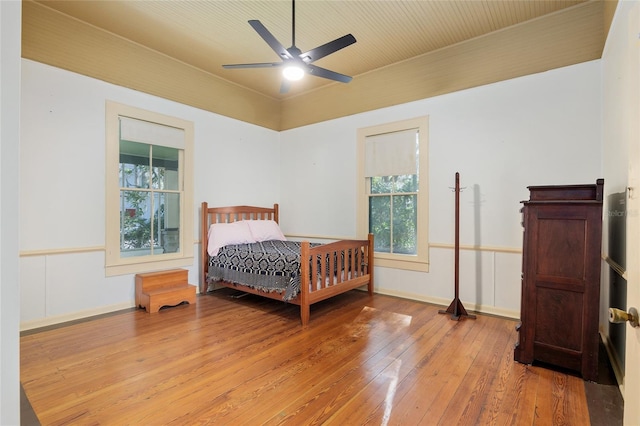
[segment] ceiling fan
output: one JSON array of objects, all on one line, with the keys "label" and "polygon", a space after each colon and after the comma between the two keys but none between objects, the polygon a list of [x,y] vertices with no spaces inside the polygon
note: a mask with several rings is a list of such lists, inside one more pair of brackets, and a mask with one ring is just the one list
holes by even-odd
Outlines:
[{"label": "ceiling fan", "polygon": [[283,67],[284,78],[281,86],[280,93],[288,93],[290,82],[301,79],[305,73],[316,76],[340,82],[347,83],[351,81],[352,77],[323,68],[312,63],[356,42],[355,36],[348,34],[332,41],[305,52],[301,51],[295,44],[295,0],[292,0],[292,45],[287,49],[275,38],[259,20],[249,20],[248,22],[254,29],[277,54],[283,60],[279,62],[235,64],[222,65],[226,69]]}]

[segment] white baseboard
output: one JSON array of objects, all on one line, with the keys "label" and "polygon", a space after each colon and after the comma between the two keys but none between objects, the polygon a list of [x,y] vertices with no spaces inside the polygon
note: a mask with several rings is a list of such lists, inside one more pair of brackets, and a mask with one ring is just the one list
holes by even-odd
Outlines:
[{"label": "white baseboard", "polygon": [[[22,322],[20,325],[20,331],[25,331],[55,325],[62,323],[131,308],[136,304],[132,301],[72,313],[48,317],[40,319]],[[377,288],[375,292],[381,294],[429,303],[446,307],[452,302],[448,300],[442,298],[427,296],[387,289]],[[520,318],[520,312],[491,306],[471,304],[463,301],[465,308],[470,311],[515,319]]]},{"label": "white baseboard", "polygon": [[[381,288],[376,288],[375,291],[377,293],[413,300],[425,302],[446,307],[450,305],[453,299],[445,299],[437,297],[427,296]],[[479,305],[462,301],[463,304],[466,310],[470,311],[513,319],[520,319],[520,311],[516,311],[492,306],[483,305]]]},{"label": "white baseboard", "polygon": [[94,316],[131,308],[135,307],[135,302],[133,301],[86,310],[34,320],[22,322],[20,324],[20,331],[24,331],[60,324],[66,322],[82,319]]},{"label": "white baseboard", "polygon": [[620,359],[608,336],[606,336],[602,333],[600,333],[601,338],[606,349],[609,359],[611,365],[623,399],[625,394],[624,389],[624,372],[621,367],[620,363]]}]

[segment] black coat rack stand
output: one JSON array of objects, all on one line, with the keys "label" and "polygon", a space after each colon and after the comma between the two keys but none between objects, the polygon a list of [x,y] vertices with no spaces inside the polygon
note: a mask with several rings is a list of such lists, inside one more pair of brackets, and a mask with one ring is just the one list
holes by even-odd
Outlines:
[{"label": "black coat rack stand", "polygon": [[446,310],[439,310],[439,314],[451,314],[451,319],[457,321],[464,316],[475,320],[476,315],[468,314],[459,298],[459,196],[460,192],[459,173],[456,171],[455,178],[455,245],[454,252],[455,250],[454,282],[455,294],[454,299]]}]

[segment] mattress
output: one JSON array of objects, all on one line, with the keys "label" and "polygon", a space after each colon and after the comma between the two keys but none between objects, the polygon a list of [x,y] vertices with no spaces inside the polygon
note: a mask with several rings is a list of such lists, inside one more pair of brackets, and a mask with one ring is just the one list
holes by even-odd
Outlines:
[{"label": "mattress", "polygon": [[[296,297],[300,290],[300,242],[290,241],[270,240],[256,243],[228,245],[221,248],[216,256],[209,257],[208,281],[210,285],[217,281],[224,281],[236,284],[241,284],[260,291],[281,293],[284,301],[288,301]],[[319,244],[311,244],[312,247]]]}]

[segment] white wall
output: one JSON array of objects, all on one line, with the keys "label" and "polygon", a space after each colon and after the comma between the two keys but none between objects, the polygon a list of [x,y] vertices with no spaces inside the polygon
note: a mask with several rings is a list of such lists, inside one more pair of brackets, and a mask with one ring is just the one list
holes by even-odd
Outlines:
[{"label": "white wall", "polygon": [[[134,305],[134,279],[132,275],[104,277],[105,216],[105,101],[110,100],[192,121],[195,125],[194,243],[199,240],[200,202],[206,201],[213,205],[247,204],[270,205],[279,200],[279,136],[276,132],[28,60],[22,60],[22,75],[20,206],[21,224],[20,228],[21,318],[24,327],[35,326]],[[188,275],[192,283],[198,283],[198,261],[196,257]]]},{"label": "white wall", "polygon": [[2,88],[0,96],[0,283],[0,425],[20,425],[20,396],[19,331],[20,303],[18,257],[18,235],[19,213],[17,208],[19,195],[18,187],[20,142],[19,138],[20,108],[20,45],[21,23],[21,3],[16,1],[2,1],[0,5],[0,87]]},{"label": "white wall", "polygon": [[[279,133],[30,61],[23,59],[20,211],[21,215],[20,260],[23,327],[133,305],[133,276],[104,278],[104,104],[107,99],[194,121],[196,130],[195,153],[195,204],[205,201],[217,205],[244,204],[268,205],[279,201],[284,233],[354,237],[356,228],[355,205],[356,178],[355,161],[356,129],[427,114],[430,121],[429,149],[430,243],[431,270],[428,274],[377,268],[377,291],[449,304],[453,294],[453,221],[454,201],[451,189],[456,171],[461,172],[461,245],[482,246],[481,251],[463,250],[461,254],[461,297],[466,307],[515,316],[519,316],[521,255],[520,201],[528,197],[526,185],[592,183],[600,176],[600,65],[597,61],[312,125]],[[197,259],[190,271],[190,280],[197,281]],[[78,253],[57,254],[57,249],[80,249]]]},{"label": "white wall", "polygon": [[460,172],[463,190],[461,194],[461,245],[483,247],[481,251],[461,251],[461,300],[489,312],[518,316],[520,307],[521,237],[520,201],[528,198],[527,185],[594,183],[601,175],[601,121],[600,62],[586,63],[410,103],[356,115],[282,132],[281,218],[285,233],[316,235],[354,236],[356,232],[356,169],[356,130],[360,128],[425,115],[429,115],[429,188],[430,209],[429,228],[430,242],[441,248],[430,248],[431,268],[429,274],[376,268],[376,291],[447,304],[453,296],[453,251],[445,246],[454,244],[454,173]]}]

